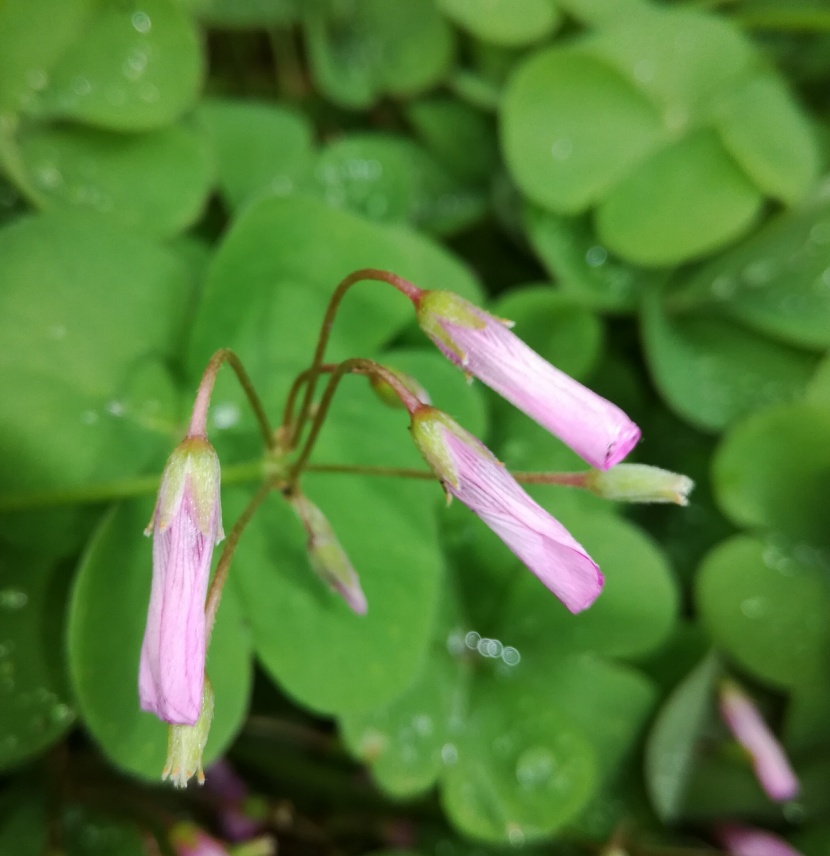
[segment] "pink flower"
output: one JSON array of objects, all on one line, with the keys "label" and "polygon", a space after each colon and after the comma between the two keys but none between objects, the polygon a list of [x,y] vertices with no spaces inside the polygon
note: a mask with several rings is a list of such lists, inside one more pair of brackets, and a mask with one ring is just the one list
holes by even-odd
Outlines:
[{"label": "pink flower", "polygon": [[165,468],[154,513],[146,534],[153,534],[153,576],[147,622],[140,656],[139,693],[141,707],[169,723],[180,725],[196,725],[202,705],[206,643],[205,602],[214,545],[223,538],[220,502],[220,467],[215,451],[204,436],[188,436],[172,454]]},{"label": "pink flower", "polygon": [[623,459],[640,439],[640,430],[622,410],[551,365],[508,329],[509,323],[488,314],[454,293],[442,291],[426,291],[412,288],[406,292],[416,305],[420,326],[447,358],[490,387],[564,442],[596,469],[606,470]]},{"label": "pink flower", "polygon": [[248,841],[263,831],[265,825],[262,818],[252,817],[245,805],[249,802],[249,793],[247,785],[226,760],[218,760],[207,771],[206,788],[218,799],[217,818],[224,837],[229,841],[236,842]]},{"label": "pink flower", "polygon": [[490,527],[522,562],[574,613],[584,610],[592,604],[602,589],[603,577],[598,567],[566,529],[531,498],[484,445],[442,412],[428,406],[419,406],[412,413],[412,436],[422,455],[442,482],[446,491],[466,505]]},{"label": "pink flower", "polygon": [[722,845],[731,856],[803,856],[799,852],[781,838],[766,831],[737,824],[725,824],[717,829],[717,837]]},{"label": "pink flower", "polygon": [[722,683],[720,691],[720,709],[721,715],[735,738],[751,756],[756,776],[762,788],[770,798],[776,801],[785,801],[795,797],[799,790],[799,782],[781,747],[749,697],[734,682],[726,680]]},{"label": "pink flower", "polygon": [[223,844],[210,836],[194,824],[187,822],[180,822],[171,828],[169,835],[170,842],[177,856],[228,856],[229,852]]}]

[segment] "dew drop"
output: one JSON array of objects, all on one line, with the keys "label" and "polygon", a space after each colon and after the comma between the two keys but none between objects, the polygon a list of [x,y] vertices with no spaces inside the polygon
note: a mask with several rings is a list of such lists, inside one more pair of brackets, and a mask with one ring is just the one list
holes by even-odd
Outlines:
[{"label": "dew drop", "polygon": [[454,765],[458,759],[458,751],[456,746],[451,743],[445,743],[441,749],[441,757],[444,764],[448,766]]},{"label": "dew drop", "polygon": [[592,246],[587,251],[585,255],[585,260],[589,267],[599,267],[605,263],[608,257],[607,251],[602,246]]},{"label": "dew drop", "polygon": [[464,641],[468,649],[476,650],[482,638],[480,634],[475,631],[471,631],[466,634]]},{"label": "dew drop", "polygon": [[431,717],[425,714],[419,714],[414,717],[413,722],[413,729],[418,735],[426,737],[433,733],[433,722]]},{"label": "dew drop", "polygon": [[763,597],[757,596],[751,598],[745,599],[740,606],[741,613],[746,617],[752,619],[761,619],[767,612],[767,605],[766,601]]},{"label": "dew drop", "polygon": [[551,150],[551,154],[555,160],[563,161],[569,159],[573,152],[573,142],[568,138],[559,138],[552,143]]},{"label": "dew drop", "polygon": [[515,648],[511,646],[506,646],[502,652],[502,659],[505,664],[509,666],[517,666],[521,659],[520,652]]},{"label": "dew drop", "polygon": [[240,412],[238,407],[235,403],[229,402],[222,402],[215,406],[213,410],[213,422],[215,427],[220,430],[224,430],[233,427],[239,422],[240,416]]},{"label": "dew drop", "polygon": [[525,839],[525,835],[521,828],[516,824],[511,822],[507,826],[507,830],[508,840],[511,846],[516,847],[520,847],[524,845]]},{"label": "dew drop", "polygon": [[28,602],[28,596],[25,592],[15,589],[5,589],[0,592],[0,608],[11,610],[23,609]]},{"label": "dew drop", "polygon": [[151,30],[152,22],[149,16],[144,11],[135,11],[131,17],[131,22],[134,29],[138,32],[144,34],[148,33]]},{"label": "dew drop", "polygon": [[523,752],[517,761],[515,772],[517,780],[521,786],[530,789],[535,789],[544,786],[550,779],[556,767],[555,760],[551,752],[543,747],[531,747]]}]

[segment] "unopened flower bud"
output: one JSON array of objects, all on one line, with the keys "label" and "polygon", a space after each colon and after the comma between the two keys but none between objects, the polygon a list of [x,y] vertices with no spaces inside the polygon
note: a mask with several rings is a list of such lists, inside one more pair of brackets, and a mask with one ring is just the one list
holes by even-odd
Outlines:
[{"label": "unopened flower bud", "polygon": [[333,529],[321,510],[303,495],[299,493],[289,496],[289,501],[303,525],[308,535],[307,547],[310,562],[314,571],[329,588],[341,595],[350,608],[357,614],[362,615],[367,612],[367,601],[360,585],[359,577],[339,542]]},{"label": "unopened flower bud", "polygon": [[416,307],[419,325],[445,356],[470,375],[480,380],[564,442],[592,466],[605,470],[622,460],[640,439],[640,430],[622,410],[550,364],[509,330],[511,323],[493,316],[451,292],[416,289],[409,295]]},{"label": "unopened flower bud", "polygon": [[506,469],[482,443],[443,412],[423,405],[412,414],[411,434],[421,454],[441,481],[446,492],[466,505],[501,538],[511,551],[574,613],[589,607],[602,591],[603,577],[598,567],[566,529],[528,495]]},{"label": "unopened flower bud", "polygon": [[735,738],[751,757],[756,776],[762,788],[772,800],[783,802],[794,798],[799,793],[799,782],[781,746],[749,696],[733,681],[724,679],[720,688],[719,699],[721,715]]},{"label": "unopened flower bud", "polygon": [[168,732],[168,755],[161,779],[170,779],[174,786],[181,788],[186,787],[189,780],[195,776],[201,785],[205,780],[202,764],[202,758],[213,717],[214,707],[214,693],[210,681],[205,677],[203,687],[203,698],[200,713],[195,725],[170,725]]},{"label": "unopened flower bud", "polygon": [[[401,400],[399,396],[388,382],[378,375],[369,375],[369,381],[373,390],[381,401],[388,406],[395,408],[405,408],[405,404]],[[416,379],[406,373],[385,366],[387,371],[391,374],[422,403],[431,405],[431,400],[428,392]]]},{"label": "unopened flower bud", "polygon": [[223,537],[220,500],[220,466],[216,452],[204,436],[188,436],[171,455],[165,468],[154,513],[146,534],[153,535],[153,577],[147,621],[140,657],[139,694],[142,709],[155,713],[161,720],[174,724],[195,725],[202,705],[206,646],[205,605],[213,548]]},{"label": "unopened flower bud", "polygon": [[648,465],[621,463],[605,471],[593,470],[586,474],[585,487],[596,495],[606,499],[637,503],[672,503],[684,506],[688,504],[688,495],[694,487],[694,482],[686,476]]}]

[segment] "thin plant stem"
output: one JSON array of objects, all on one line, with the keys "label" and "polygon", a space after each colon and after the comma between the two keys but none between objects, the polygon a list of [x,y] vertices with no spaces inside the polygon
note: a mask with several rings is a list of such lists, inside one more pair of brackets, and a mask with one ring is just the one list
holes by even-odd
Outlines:
[{"label": "thin plant stem", "polygon": [[[342,378],[347,374],[360,374],[378,377],[387,383],[399,398],[410,414],[423,405],[420,401],[401,381],[398,377],[384,367],[368,359],[354,358],[340,363],[332,374],[321,400],[313,421],[308,437],[297,459],[292,466],[288,478],[289,489],[294,486],[310,455],[323,424],[332,400]],[[308,389],[314,381],[311,377]]]},{"label": "thin plant stem", "polygon": [[[308,381],[312,373],[312,369],[306,369],[295,378],[289,391],[283,411],[282,426],[286,429],[291,426],[293,418],[296,400],[302,388]],[[324,363],[319,366],[318,371],[319,374],[330,373],[334,372],[338,364]]]},{"label": "thin plant stem", "polygon": [[[309,415],[326,348],[337,311],[344,296],[353,285],[364,280],[378,281],[391,285],[414,302],[422,291],[405,279],[393,273],[376,269],[369,268],[356,271],[350,274],[341,281],[335,290],[326,309],[314,356],[310,367],[305,392],[296,424],[289,439],[289,448],[295,447]],[[283,428],[287,427],[283,422]]]},{"label": "thin plant stem", "polygon": [[194,405],[188,436],[192,436],[195,426],[204,425],[211,395],[218,371],[222,364],[227,362],[233,370],[247,398],[256,418],[260,432],[266,447],[269,451],[274,448],[275,438],[260,398],[255,389],[251,380],[239,358],[232,350],[224,348],[215,352],[205,368]]},{"label": "thin plant stem", "polygon": [[258,489],[234,524],[226,540],[213,577],[206,599],[205,608],[207,632],[208,638],[210,637],[224,586],[227,579],[232,558],[242,534],[256,512],[271,491],[279,485],[278,479],[270,479],[261,484]]},{"label": "thin plant stem", "polygon": [[570,473],[546,472],[531,472],[520,471],[511,473],[514,479],[520,483],[529,484],[541,484],[556,485],[582,488],[586,488],[586,479],[590,471],[585,471]]}]

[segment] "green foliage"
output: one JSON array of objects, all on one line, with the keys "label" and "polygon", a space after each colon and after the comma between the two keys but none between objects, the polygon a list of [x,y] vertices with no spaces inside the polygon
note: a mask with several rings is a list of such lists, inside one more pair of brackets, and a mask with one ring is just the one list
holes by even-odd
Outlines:
[{"label": "green foliage", "polygon": [[[514,331],[543,357],[626,410],[644,431],[631,459],[689,474],[698,484],[687,509],[614,506],[578,488],[532,483],[527,492],[571,532],[603,569],[606,587],[594,607],[572,616],[460,502],[448,508],[435,481],[338,472],[344,466],[424,469],[401,409],[389,408],[364,377],[342,378],[301,487],[326,516],[359,576],[369,611],[359,617],[313,573],[305,547],[308,534],[278,489],[268,496],[239,540],[206,663],[217,701],[205,764],[229,754],[260,790],[268,828],[291,850],[341,854],[388,853],[404,841],[413,853],[476,856],[522,845],[556,854],[712,846],[725,819],[773,827],[809,856],[824,856],[828,839],[830,667],[830,217],[826,96],[829,73],[825,11],[808,2],[664,3],[630,0],[9,0],[0,3],[0,646],[0,854],[168,854],[171,818],[219,819],[216,795],[151,788],[165,763],[166,726],[138,708],[137,669],[152,574],[151,543],[142,537],[163,461],[182,436],[198,379],[217,348],[237,351],[277,429],[291,382],[309,366],[336,283],[358,268],[389,269],[425,289],[449,289],[515,323]],[[334,320],[324,362],[367,357],[409,375],[514,471],[584,472],[577,455],[438,354],[417,327],[412,302],[382,282],[365,280],[349,290]],[[230,368],[218,373],[207,425],[222,464],[224,526],[228,535],[265,473],[285,482],[285,464],[263,456],[259,428]],[[773,805],[717,717],[716,683],[723,674],[742,680],[792,758],[803,788],[791,805]]]}]

